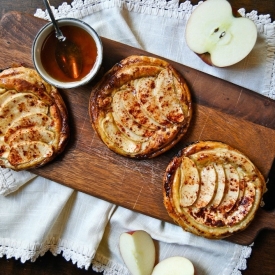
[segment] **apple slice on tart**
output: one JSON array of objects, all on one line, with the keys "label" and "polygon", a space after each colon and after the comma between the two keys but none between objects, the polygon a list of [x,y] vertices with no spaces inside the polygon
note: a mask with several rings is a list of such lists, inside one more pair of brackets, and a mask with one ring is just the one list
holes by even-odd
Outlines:
[{"label": "apple slice on tart", "polygon": [[266,184],[263,176],[254,164],[243,154],[239,151],[224,143],[211,141],[202,141],[192,144],[181,150],[171,161],[165,170],[163,190],[164,204],[168,213],[176,223],[180,225],[185,230],[204,237],[218,239],[227,237],[234,233],[245,229],[253,219],[257,210],[261,203],[263,194],[266,189]]}]

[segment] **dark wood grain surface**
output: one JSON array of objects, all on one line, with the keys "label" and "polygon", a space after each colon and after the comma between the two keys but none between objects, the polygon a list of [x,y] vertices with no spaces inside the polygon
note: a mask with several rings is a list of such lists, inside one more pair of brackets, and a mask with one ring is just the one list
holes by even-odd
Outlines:
[{"label": "dark wood grain surface", "polygon": [[[262,231],[256,240],[251,259],[249,261],[249,267],[243,274],[274,274],[275,270],[273,262],[275,258],[274,254],[275,241],[274,232]],[[0,263],[2,268],[7,268],[7,270],[4,274],[82,274],[75,270],[74,273],[70,273],[72,270],[64,271],[63,268],[63,264],[60,264],[60,270],[52,266],[52,270],[49,264],[49,269],[45,271],[45,266],[47,266],[47,260],[52,261],[52,256],[49,253],[40,260],[41,269],[38,273],[34,270],[39,270],[39,263],[28,263],[22,266],[16,261],[6,261],[3,258]],[[24,4],[19,1],[1,1],[1,15],[8,11],[13,10],[26,12],[33,14],[36,8],[39,7],[43,8],[42,1],[24,1]],[[275,4],[273,1],[261,1],[260,4],[256,1],[229,1],[238,8],[241,7],[246,7],[247,12],[248,11],[255,9],[264,14],[274,12]],[[53,259],[57,264],[65,261],[60,257]],[[52,5],[58,6],[62,1],[51,1]],[[29,268],[29,273],[23,273],[23,270]],[[261,258],[261,264],[257,263]],[[275,14],[271,14],[273,19]],[[71,268],[70,264],[66,267]],[[265,255],[262,257],[258,256],[260,255]]]}]

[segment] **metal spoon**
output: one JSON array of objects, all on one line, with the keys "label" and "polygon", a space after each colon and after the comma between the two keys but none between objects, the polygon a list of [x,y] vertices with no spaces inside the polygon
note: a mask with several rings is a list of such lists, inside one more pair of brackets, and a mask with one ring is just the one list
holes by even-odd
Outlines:
[{"label": "metal spoon", "polygon": [[55,29],[55,33],[57,38],[59,41],[56,48],[55,53],[55,57],[58,64],[60,68],[65,74],[71,78],[75,79],[78,78],[82,70],[82,56],[78,46],[74,43],[70,41],[64,36],[59,27],[50,7],[50,4],[48,0],[43,0],[52,22]]}]

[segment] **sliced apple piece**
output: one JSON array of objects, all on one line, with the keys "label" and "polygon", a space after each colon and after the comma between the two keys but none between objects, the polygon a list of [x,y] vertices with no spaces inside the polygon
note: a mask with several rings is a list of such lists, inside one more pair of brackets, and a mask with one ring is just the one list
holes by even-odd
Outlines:
[{"label": "sliced apple piece", "polygon": [[175,172],[174,175],[173,183],[172,188],[172,194],[173,200],[170,202],[173,203],[178,212],[180,213],[182,212],[181,203],[180,205],[181,199],[180,195],[181,181],[181,169],[182,168],[178,167]]},{"label": "sliced apple piece", "polygon": [[[115,145],[125,152],[130,153],[134,152],[138,152],[141,148],[141,144],[132,140],[131,140],[122,133],[120,131],[114,121],[113,117],[111,113],[108,113],[105,118],[101,121],[101,127],[110,143],[110,147],[112,144]],[[104,141],[107,142],[107,140]]]},{"label": "sliced apple piece", "polygon": [[55,133],[44,128],[42,127],[34,126],[32,127],[31,127],[20,129],[14,133],[10,135],[8,139],[6,141],[10,146],[16,143],[20,143],[26,141],[39,141],[50,144],[54,139]]},{"label": "sliced apple piece", "polygon": [[212,205],[210,205],[214,208],[218,207],[218,206],[221,202],[223,198],[224,194],[225,186],[225,181],[226,181],[225,177],[225,173],[222,165],[220,164],[214,164],[215,170],[216,170],[217,178],[217,188],[216,193],[212,202]]},{"label": "sliced apple piece", "polygon": [[[44,113],[31,113],[31,114],[20,117],[13,121],[9,128],[6,132],[4,138],[5,142],[9,140],[10,136],[20,129],[32,127],[34,125],[47,129],[51,129],[51,128],[53,124],[53,120],[48,116]],[[0,129],[1,131],[1,127],[0,125]]]},{"label": "sliced apple piece", "polygon": [[239,182],[239,175],[237,171],[234,167],[234,166],[230,164],[225,164],[224,167],[226,178],[226,191],[224,195],[224,197],[221,203],[218,208],[221,212],[229,212],[234,206],[238,198],[240,189]]},{"label": "sliced apple piece", "polygon": [[246,216],[250,216],[251,215],[251,211],[254,207],[255,209],[256,191],[255,186],[253,180],[258,181],[258,179],[252,179],[246,178],[245,181],[244,185],[248,187],[244,189],[244,193],[238,208],[227,217],[227,224],[234,223],[238,223],[243,222],[243,220]]},{"label": "sliced apple piece", "polygon": [[201,169],[200,176],[200,188],[198,198],[196,202],[195,201],[195,206],[198,208],[202,208],[207,206],[213,198],[213,197],[215,193],[217,184],[216,183],[216,172],[214,167],[213,164],[209,164]]},{"label": "sliced apple piece", "polygon": [[148,128],[152,130],[156,130],[162,126],[146,114],[141,105],[136,99],[131,89],[128,89],[123,91],[123,102],[124,106],[129,114],[131,114],[131,115],[136,122],[144,127]]},{"label": "sliced apple piece", "polygon": [[208,52],[210,60],[206,61],[206,62],[218,67],[223,67],[232,65],[244,59],[252,50],[256,42],[257,36],[257,28],[253,21],[247,18],[239,17],[234,17],[231,5],[227,0],[207,0],[198,6],[191,15],[186,26],[186,42],[190,49],[204,58]]},{"label": "sliced apple piece", "polygon": [[190,158],[186,157],[184,157],[181,164],[180,168],[181,172],[180,185],[180,203],[181,207],[185,207],[193,205],[194,203],[197,199],[200,186],[200,179],[199,174],[197,168],[195,164]]},{"label": "sliced apple piece", "polygon": [[241,201],[243,198],[245,191],[248,179],[247,175],[246,175],[242,169],[243,168],[237,167],[236,169],[238,173],[239,177],[239,192],[238,201]]},{"label": "sliced apple piece", "polygon": [[162,114],[172,123],[180,123],[184,121],[185,117],[179,100],[177,97],[175,86],[174,84],[172,71],[168,69],[163,69],[159,74],[156,80],[155,81],[155,87],[152,91],[156,99],[156,101],[159,105],[162,111]]},{"label": "sliced apple piece", "polygon": [[163,260],[156,265],[153,270],[152,275],[179,275],[194,275],[195,271],[193,263],[188,259],[184,257],[175,256],[173,257],[167,258]]},{"label": "sliced apple piece", "polygon": [[150,117],[154,120],[159,124],[164,125],[169,125],[170,123],[167,118],[163,115],[163,112],[157,101],[155,96],[153,92],[153,90],[156,84],[155,81],[155,77],[146,77],[148,78],[143,78],[137,79],[134,81],[135,85],[134,84],[136,91],[136,97],[143,109],[146,113],[146,115]]},{"label": "sliced apple piece", "polygon": [[[0,91],[0,105],[1,107],[4,103],[5,104],[6,101],[10,101],[11,99],[15,97],[18,92],[15,90],[8,90],[8,92],[5,88],[4,90],[3,88],[2,93]],[[1,87],[0,89],[1,91]]]},{"label": "sliced apple piece", "polygon": [[40,163],[43,159],[48,158],[55,152],[53,152],[53,148],[52,146],[42,142],[38,141],[32,141],[30,142],[26,142],[17,144],[11,147],[8,159],[11,165],[15,166],[26,163],[30,163],[34,165],[37,163]]},{"label": "sliced apple piece", "polygon": [[112,114],[116,124],[120,131],[130,138],[131,139],[138,142],[144,142],[149,140],[147,139],[155,133],[153,132],[139,124],[133,119],[132,118],[125,108],[123,104],[123,91],[121,92],[117,92],[113,97],[112,107],[113,111]]},{"label": "sliced apple piece", "polygon": [[40,113],[47,114],[48,112],[48,106],[44,102],[40,101],[37,97],[30,93],[19,93],[12,95],[9,99],[4,101],[0,108],[0,116],[6,118],[0,120],[0,132],[5,134],[7,130],[12,123],[29,115],[30,114]]},{"label": "sliced apple piece", "polygon": [[156,255],[154,243],[150,235],[146,231],[140,230],[136,230],[138,231],[123,233],[120,235],[119,244],[120,252],[125,264],[129,270],[132,275],[151,275],[153,268],[155,264],[155,257]]}]

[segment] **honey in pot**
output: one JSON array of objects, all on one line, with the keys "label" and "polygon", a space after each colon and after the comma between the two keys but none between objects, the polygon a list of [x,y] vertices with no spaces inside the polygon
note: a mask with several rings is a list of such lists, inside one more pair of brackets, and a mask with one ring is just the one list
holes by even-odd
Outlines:
[{"label": "honey in pot", "polygon": [[50,76],[57,80],[64,82],[69,82],[78,81],[84,77],[90,72],[94,65],[96,61],[97,55],[97,49],[96,44],[94,40],[88,32],[80,28],[75,26],[68,25],[66,26],[61,26],[60,28],[63,34],[66,38],[74,43],[79,47],[83,60],[82,69],[81,73],[78,78],[73,79],[69,77],[62,71],[57,63],[55,56],[55,51],[58,43],[60,43],[56,37],[53,30],[46,38],[42,46],[41,51],[41,61],[44,68]]}]

